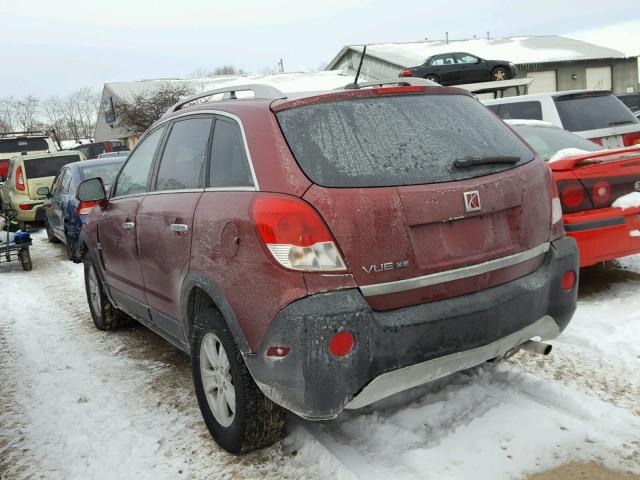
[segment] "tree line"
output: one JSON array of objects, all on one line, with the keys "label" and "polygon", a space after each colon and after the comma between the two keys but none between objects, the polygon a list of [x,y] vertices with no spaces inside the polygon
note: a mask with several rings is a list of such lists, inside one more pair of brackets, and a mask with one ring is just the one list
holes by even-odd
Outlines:
[{"label": "tree line", "polygon": [[20,98],[8,97],[0,98],[0,133],[15,131],[30,131],[55,129],[59,139],[72,140],[93,138],[100,102],[100,93],[88,87],[84,87],[63,97],[55,96],[44,99],[31,95]]}]

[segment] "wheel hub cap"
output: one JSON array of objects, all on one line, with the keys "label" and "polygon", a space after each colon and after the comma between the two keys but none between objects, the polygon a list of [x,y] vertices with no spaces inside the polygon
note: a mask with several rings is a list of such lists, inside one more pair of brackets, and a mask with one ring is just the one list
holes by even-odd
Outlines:
[{"label": "wheel hub cap", "polygon": [[228,357],[220,339],[214,333],[206,333],[202,340],[200,348],[200,367],[203,386],[209,407],[215,418],[222,426],[227,427],[232,423],[235,416],[236,405],[235,390],[232,379]]}]

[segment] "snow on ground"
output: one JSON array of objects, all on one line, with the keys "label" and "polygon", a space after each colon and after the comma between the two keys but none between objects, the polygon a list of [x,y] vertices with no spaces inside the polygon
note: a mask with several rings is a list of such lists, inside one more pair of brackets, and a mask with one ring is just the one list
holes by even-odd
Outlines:
[{"label": "snow on ground", "polygon": [[43,233],[38,233],[32,251],[34,270],[25,274],[17,263],[0,265],[0,479],[44,478],[49,479],[303,478],[374,479],[514,479],[574,460],[596,460],[609,466],[640,473],[640,301],[640,257],[630,257],[615,265],[583,272],[579,308],[567,331],[557,340],[549,358],[522,352],[503,364],[488,364],[398,395],[326,423],[313,423],[290,417],[286,439],[271,448],[240,458],[223,453],[211,440],[201,420],[191,385],[188,358],[142,326],[105,334],[94,329],[86,305],[81,267],[65,261],[62,247],[49,245]]}]

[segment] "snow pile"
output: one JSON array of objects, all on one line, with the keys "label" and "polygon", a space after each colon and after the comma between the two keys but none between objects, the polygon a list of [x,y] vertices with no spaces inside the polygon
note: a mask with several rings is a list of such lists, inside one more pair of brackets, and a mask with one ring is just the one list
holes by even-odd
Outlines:
[{"label": "snow pile", "polygon": [[567,159],[593,153],[588,151],[576,148],[566,148],[558,151],[548,160],[550,163],[553,162]]},{"label": "snow pile", "polygon": [[560,130],[560,127],[557,126],[550,122],[546,121],[530,119],[503,119],[504,122],[511,126],[528,126],[537,127],[554,128]]},{"label": "snow pile", "polygon": [[629,232],[629,235],[632,237],[640,237],[640,230],[633,230]]},{"label": "snow pile", "polygon": [[618,198],[612,203],[612,207],[626,209],[624,208],[640,207],[640,192],[633,192],[628,194],[627,194]]}]

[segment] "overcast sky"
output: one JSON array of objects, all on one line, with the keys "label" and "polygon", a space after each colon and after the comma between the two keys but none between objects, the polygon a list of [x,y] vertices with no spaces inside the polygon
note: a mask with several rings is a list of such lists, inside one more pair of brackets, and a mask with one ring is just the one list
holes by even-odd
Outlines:
[{"label": "overcast sky", "polygon": [[389,41],[411,41],[443,38],[446,30],[452,39],[485,36],[488,30],[492,36],[563,34],[586,31],[640,19],[639,0],[536,0],[459,0],[452,2],[416,0],[318,0],[311,2],[300,0],[173,0],[164,2],[148,0],[21,0],[0,0],[0,97],[34,94],[38,96],[63,95],[83,86],[100,88],[104,82],[136,80],[146,78],[187,76],[198,68],[211,68],[224,64],[232,64],[256,74],[266,67],[274,67],[281,57],[288,72],[315,69],[332,59],[343,45]]}]

